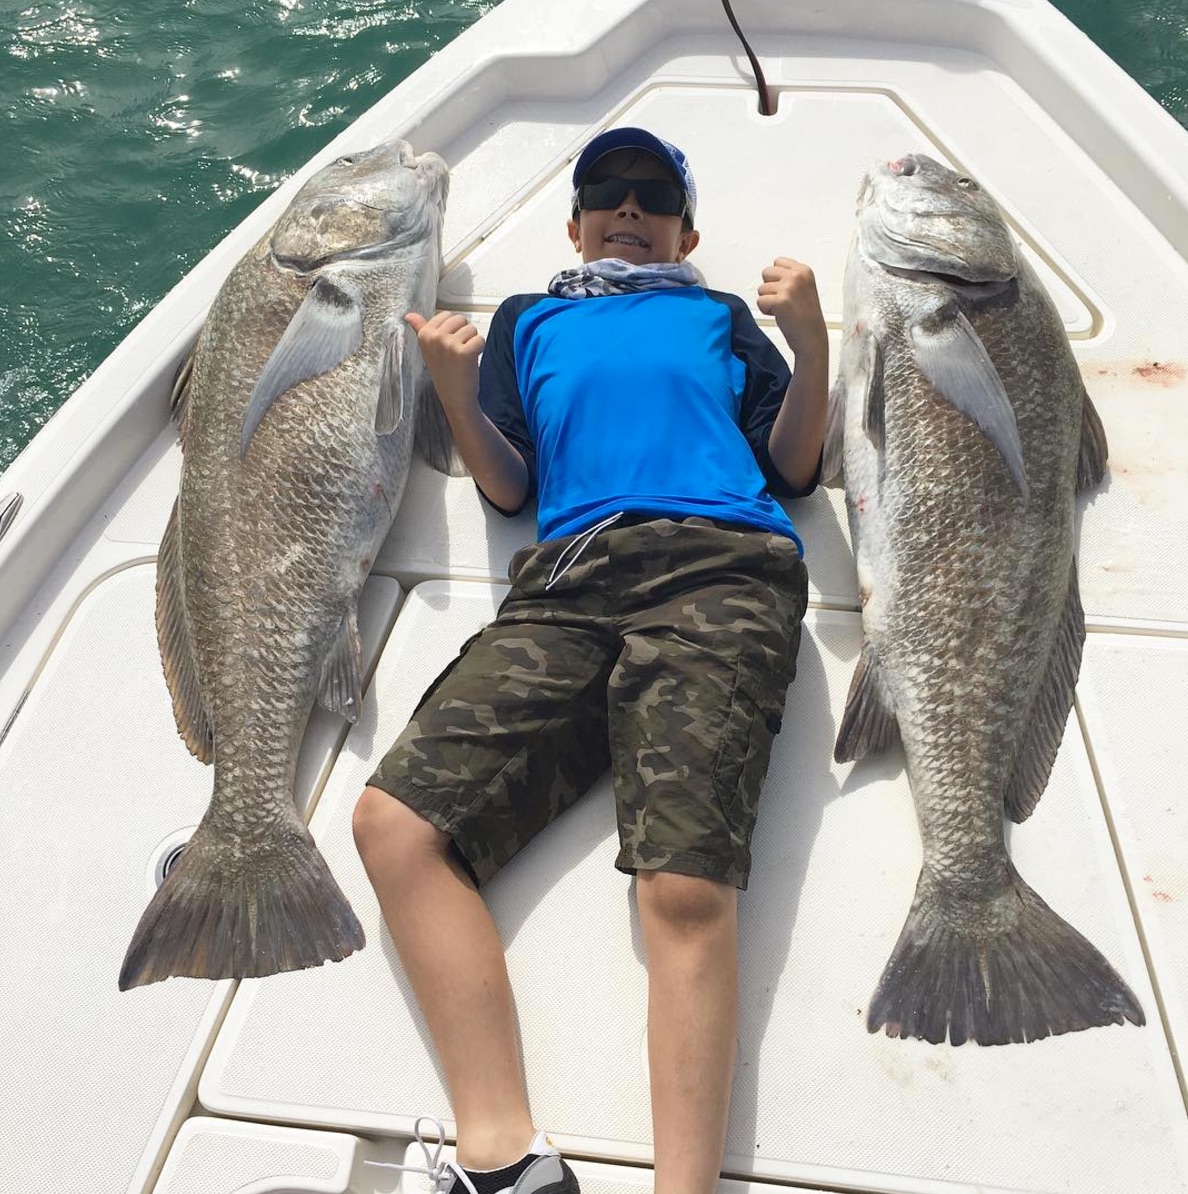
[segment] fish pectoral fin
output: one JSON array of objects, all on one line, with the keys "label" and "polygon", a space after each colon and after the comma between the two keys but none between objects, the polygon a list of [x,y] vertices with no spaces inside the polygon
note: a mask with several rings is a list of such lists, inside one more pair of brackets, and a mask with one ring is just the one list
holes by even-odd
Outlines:
[{"label": "fish pectoral fin", "polygon": [[326,709],[347,719],[352,725],[357,723],[362,701],[362,654],[356,607],[353,603],[342,621],[323,664],[319,682],[318,701]]},{"label": "fish pectoral fin", "polygon": [[431,379],[427,372],[423,376],[417,399],[417,417],[415,446],[419,454],[437,471],[449,476],[465,476],[470,474],[457,448],[450,426]]},{"label": "fish pectoral fin", "polygon": [[863,645],[852,679],[834,750],[834,758],[838,763],[859,759],[882,752],[890,747],[899,736],[897,720],[882,673],[881,664],[873,646],[867,641]]},{"label": "fish pectoral fin", "polygon": [[156,588],[156,627],[164,674],[171,697],[178,730],[191,753],[202,762],[208,764],[213,761],[213,733],[195,663],[190,633],[186,619],[184,577],[179,534],[178,503],[176,499],[159,549]]},{"label": "fish pectoral fin", "polygon": [[861,398],[863,413],[863,427],[872,445],[877,449],[882,449],[885,432],[885,418],[882,352],[876,337],[867,334],[861,347],[860,365],[856,383],[862,386],[855,396]]},{"label": "fish pectoral fin", "polygon": [[842,475],[844,464],[844,433],[846,413],[847,388],[840,372],[829,391],[826,426],[823,448],[821,478],[823,485]]},{"label": "fish pectoral fin", "polygon": [[177,428],[179,441],[184,449],[187,424],[187,410],[190,382],[197,350],[197,340],[196,340],[182,359],[174,376],[170,398],[170,416]]},{"label": "fish pectoral fin", "polygon": [[1084,393],[1081,430],[1076,481],[1076,492],[1092,488],[1099,484],[1104,476],[1109,451],[1103,426],[1089,395]]},{"label": "fish pectoral fin", "polygon": [[319,277],[292,318],[264,367],[250,397],[244,418],[241,442],[241,458],[245,456],[252,437],[273,402],[282,394],[299,383],[330,371],[357,350],[363,341],[363,316],[361,302],[348,290],[324,277]]},{"label": "fish pectoral fin", "polygon": [[851,333],[844,345],[838,374],[830,391],[823,453],[822,480],[827,481],[842,473],[844,465],[844,445],[846,414],[849,403],[859,403],[863,412],[863,426],[876,449],[883,445],[883,374],[882,353],[877,338],[869,332]]},{"label": "fish pectoral fin", "polygon": [[1073,702],[1085,638],[1084,617],[1074,560],[1071,567],[1065,603],[1040,686],[1026,722],[1026,733],[1019,745],[1012,772],[1005,791],[1004,804],[1006,815],[1016,823],[1022,822],[1032,813],[1045,789]]},{"label": "fish pectoral fin", "polygon": [[1013,408],[996,369],[976,331],[955,304],[948,304],[940,310],[915,321],[910,328],[910,337],[918,366],[940,396],[976,424],[999,452],[1020,494],[1026,499],[1029,493],[1018,429]]},{"label": "fish pectoral fin", "polygon": [[391,340],[381,378],[375,428],[377,435],[387,434],[396,429],[403,418],[405,401],[414,401],[416,411],[414,445],[419,454],[436,470],[451,476],[469,475],[458,451],[448,422],[423,361],[415,332],[403,321]]},{"label": "fish pectoral fin", "polygon": [[393,327],[380,376],[375,422],[376,435],[391,434],[403,421],[405,397],[414,391],[416,376],[423,368],[415,334],[409,326],[401,321],[399,325]]}]

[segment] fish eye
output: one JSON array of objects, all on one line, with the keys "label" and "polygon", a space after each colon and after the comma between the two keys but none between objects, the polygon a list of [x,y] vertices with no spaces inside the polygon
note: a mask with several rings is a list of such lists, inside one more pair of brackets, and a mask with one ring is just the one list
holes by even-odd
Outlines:
[{"label": "fish eye", "polygon": [[964,189],[975,191],[980,189],[976,181],[966,176],[962,176],[956,179],[956,185]]},{"label": "fish eye", "polygon": [[344,155],[337,160],[337,164],[342,165],[353,165],[355,161],[355,157],[348,155]]}]

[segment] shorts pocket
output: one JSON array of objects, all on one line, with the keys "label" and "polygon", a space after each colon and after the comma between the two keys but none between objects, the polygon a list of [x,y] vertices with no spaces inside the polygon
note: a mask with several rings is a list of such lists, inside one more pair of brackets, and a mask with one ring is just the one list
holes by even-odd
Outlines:
[{"label": "shorts pocket", "polygon": [[715,795],[732,830],[740,830],[749,838],[770,759],[772,744],[781,727],[786,685],[773,675],[758,675],[752,665],[739,661],[726,724],[713,770],[712,783]]}]

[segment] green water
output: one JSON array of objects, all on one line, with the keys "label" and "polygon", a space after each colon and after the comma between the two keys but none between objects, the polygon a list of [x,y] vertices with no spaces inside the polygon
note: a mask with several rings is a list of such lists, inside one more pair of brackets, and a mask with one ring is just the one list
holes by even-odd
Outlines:
[{"label": "green water", "polygon": [[[0,457],[0,470],[7,466],[55,410],[167,290],[274,187],[404,77],[491,7],[491,0],[148,0],[49,0],[24,7],[0,0]],[[1188,124],[1188,0],[1060,0],[1059,6],[1183,123]]]}]

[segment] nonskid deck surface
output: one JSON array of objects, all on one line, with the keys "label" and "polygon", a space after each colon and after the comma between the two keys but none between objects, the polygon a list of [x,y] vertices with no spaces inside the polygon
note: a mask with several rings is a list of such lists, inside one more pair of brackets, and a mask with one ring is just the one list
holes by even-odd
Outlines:
[{"label": "nonskid deck surface", "polygon": [[[1063,1174],[1077,1173],[1080,1192],[1116,1190],[1141,1176],[1140,1188],[1174,1189],[1185,1173],[1183,1108],[1162,1032],[1114,1029],[1071,1035],[1016,1048],[941,1048],[866,1033],[864,1009],[910,902],[920,857],[911,800],[898,759],[870,766],[860,778],[830,761],[834,719],[860,646],[859,618],[852,613],[812,611],[768,780],[751,884],[740,905],[742,1024],[725,1169],[770,1180],[803,1180],[814,1168],[969,1181],[1000,1188],[1058,1189]],[[314,816],[315,833],[374,945],[347,965],[241,984],[204,1072],[199,1101],[218,1113],[346,1128],[409,1132],[421,1113],[449,1119],[448,1103],[422,1025],[351,842],[350,820],[356,794],[424,690],[465,639],[492,616],[504,589],[456,582],[426,582],[409,594],[383,656],[360,725],[340,755]],[[617,847],[612,794],[607,780],[524,852],[486,890],[504,939],[516,998],[533,1112],[556,1140],[580,1154],[627,1161],[648,1157],[649,1123],[645,1064],[646,980],[630,883],[612,867]],[[1032,821],[1012,833],[1012,853],[1021,871],[1112,958],[1152,1006],[1137,938],[1083,743],[1074,725],[1067,735],[1048,790]],[[1007,1090],[1025,1091],[1031,1118],[1025,1127]]]},{"label": "nonskid deck surface", "polygon": [[[142,1187],[157,1150],[169,1140],[177,1116],[190,1108],[202,1055],[220,1020],[235,983],[172,982],[121,994],[115,984],[128,937],[156,885],[156,869],[188,838],[210,799],[209,772],[190,757],[173,724],[171,706],[157,659],[153,615],[155,567],[145,562],[121,570],[95,588],[80,604],[0,752],[0,835],[5,863],[4,961],[9,978],[0,993],[8,1115],[0,1139],[0,1188],[5,1194],[50,1188],[94,1191]],[[343,738],[343,722],[320,712],[310,724],[299,763],[297,790],[303,804],[316,794]],[[401,589],[390,577],[371,578],[359,610],[365,660],[373,663],[395,615]],[[41,1185],[59,1171],[75,1184]]]},{"label": "nonskid deck surface", "polygon": [[[865,1007],[907,910],[921,853],[901,757],[837,768],[830,752],[860,637],[841,491],[824,490],[789,508],[808,547],[813,608],[765,795],[753,882],[742,903],[743,1011],[726,1168],[758,1182],[892,1191],[1188,1191],[1188,1121],[1171,1045],[1188,1050],[1188,882],[1179,845],[1188,835],[1180,790],[1188,753],[1178,722],[1188,688],[1187,614],[1178,579],[1185,546],[1185,465],[1166,448],[1188,433],[1179,313],[1188,299],[1188,266],[1163,237],[1171,217],[1136,205],[1137,187],[1085,150],[1048,110],[1043,73],[1004,36],[981,50],[952,49],[954,28],[911,23],[930,6],[904,6],[901,41],[876,40],[875,27],[778,34],[772,13],[757,17],[758,47],[780,102],[775,118],[758,117],[733,44],[699,2],[659,38],[634,0],[602,5],[598,20],[625,20],[617,35],[559,36],[574,59],[519,60],[533,49],[512,18],[539,13],[535,0],[508,0],[352,129],[353,146],[400,129],[453,166],[440,306],[469,311],[482,329],[505,294],[538,289],[573,256],[564,235],[572,157],[595,129],[640,123],[682,144],[698,172],[702,242],[694,257],[710,285],[752,297],[763,264],[786,252],[815,268],[836,352],[841,278],[858,178],[872,159],[921,150],[968,170],[996,195],[1056,299],[1111,444],[1110,476],[1081,506],[1078,573],[1090,631],[1077,698],[1049,787],[1033,819],[1009,832],[1011,853],[1025,878],[1113,961],[1144,1004],[1148,1026],[1103,1029],[1006,1049],[935,1047],[866,1033]],[[7,872],[9,982],[0,997],[13,1085],[0,1152],[0,1194],[45,1188],[145,1191],[178,1123],[199,1103],[221,1114],[307,1125],[316,1149],[331,1139],[397,1159],[417,1114],[449,1115],[441,1080],[348,834],[353,797],[430,678],[494,607],[510,554],[534,534],[530,514],[507,522],[481,506],[471,484],[417,468],[368,592],[370,654],[380,662],[357,729],[319,715],[308,736],[299,786],[318,840],[367,929],[368,948],[340,965],[238,985],[176,981],[120,995],[114,977],[163,850],[199,819],[211,779],[176,737],[152,631],[153,560],[178,481],[179,455],[162,413],[175,360],[226,270],[277,212],[244,227],[170,297],[105,370],[130,388],[104,445],[107,468],[129,442],[139,444],[126,472],[64,551],[4,643],[0,714],[20,708],[0,746],[0,836]],[[613,800],[606,780],[490,886],[515,982],[535,1115],[558,1142],[614,1167],[582,1176],[587,1194],[646,1187],[649,1143],[644,1056],[644,973],[630,884],[613,869]],[[347,1161],[339,1188],[310,1172],[287,1188],[392,1191]],[[193,1121],[180,1141],[229,1179],[239,1170]],[[441,92],[499,43],[505,48],[445,104]],[[54,438],[92,416],[62,412]],[[76,494],[103,482],[70,473]],[[541,44],[560,35],[537,20]]]},{"label": "nonskid deck surface", "polygon": [[[205,1118],[190,1120],[183,1126],[156,1188],[156,1194],[230,1194],[242,1190],[306,1191],[321,1194],[432,1194],[433,1185],[424,1174],[414,1171],[427,1165],[423,1148],[393,1140],[375,1141],[348,1134]],[[584,1194],[644,1194],[651,1189],[652,1172],[640,1167],[614,1166],[573,1159],[571,1163]],[[789,1188],[727,1180],[720,1185],[720,1194],[772,1194]],[[812,1190],[821,1194],[843,1193],[814,1183]],[[440,1153],[443,1160],[453,1159],[453,1149],[447,1148]],[[409,1166],[408,1173],[393,1169],[392,1165]]]}]

